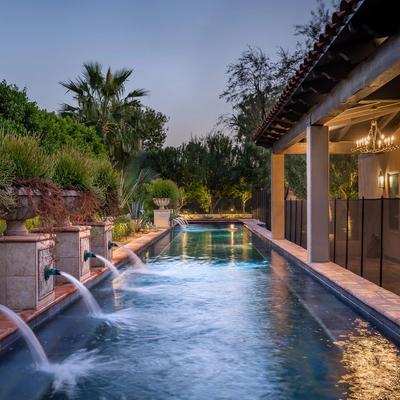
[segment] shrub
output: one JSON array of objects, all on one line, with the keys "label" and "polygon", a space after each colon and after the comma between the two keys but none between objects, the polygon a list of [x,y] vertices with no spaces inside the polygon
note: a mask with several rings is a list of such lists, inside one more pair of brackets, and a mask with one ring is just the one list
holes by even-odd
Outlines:
[{"label": "shrub", "polygon": [[29,232],[36,228],[40,227],[41,225],[41,221],[39,217],[36,217],[26,220],[25,225]]},{"label": "shrub", "polygon": [[100,213],[104,216],[115,216],[119,214],[119,198],[118,194],[119,182],[119,174],[113,167],[110,161],[105,159],[98,160],[93,160],[91,169],[93,174],[93,189],[98,199],[100,206]]},{"label": "shrub", "polygon": [[14,173],[14,165],[11,159],[7,155],[3,155],[0,159],[0,210],[9,210],[13,208],[16,200],[10,187],[11,186],[15,176]]},{"label": "shrub", "polygon": [[113,240],[117,241],[127,237],[131,234],[135,232],[135,230],[130,217],[129,215],[123,215],[118,218],[114,221],[113,228]]},{"label": "shrub", "polygon": [[156,179],[151,182],[147,187],[149,195],[153,198],[168,198],[172,201],[176,201],[179,197],[179,190],[177,186],[174,182],[170,180]]},{"label": "shrub", "polygon": [[2,189],[6,188],[11,185],[14,179],[15,175],[14,168],[14,164],[10,157],[6,154],[2,154],[0,158],[0,189]]},{"label": "shrub", "polygon": [[91,168],[91,160],[89,159],[83,154],[72,148],[65,147],[53,155],[54,163],[54,168],[53,181],[64,189],[88,191],[92,188],[93,178]]},{"label": "shrub", "polygon": [[13,134],[6,134],[0,138],[0,158],[2,161],[1,167],[5,166],[6,170],[1,179],[9,179],[12,173],[14,180],[20,180],[34,178],[40,178],[47,179],[51,178],[53,171],[53,163],[40,146],[37,137],[31,136],[20,136]]},{"label": "shrub", "polygon": [[93,160],[92,162],[93,184],[96,187],[101,188],[107,191],[117,191],[119,183],[119,175],[117,171],[113,167],[110,161],[106,159],[101,159],[97,160]]}]

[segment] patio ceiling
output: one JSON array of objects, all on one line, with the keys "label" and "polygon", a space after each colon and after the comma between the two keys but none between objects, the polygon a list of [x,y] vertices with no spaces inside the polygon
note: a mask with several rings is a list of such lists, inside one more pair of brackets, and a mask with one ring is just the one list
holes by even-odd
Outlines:
[{"label": "patio ceiling", "polygon": [[[378,55],[378,50],[392,36],[398,34],[400,25],[397,18],[398,0],[343,0],[340,5],[340,10],[333,14],[331,23],[327,24],[324,32],[307,56],[296,74],[289,82],[274,107],[252,137],[258,144],[267,147],[282,147],[301,140],[300,134],[304,129],[304,122],[312,111],[318,108],[321,115],[321,107],[327,115],[321,123],[336,129],[364,122],[368,119],[382,117],[400,112],[400,99],[393,98],[393,89],[390,96],[380,89],[399,74],[400,70],[391,71],[386,76],[374,81],[367,90],[358,90],[356,86],[369,85],[368,78],[382,66],[371,65],[367,71],[363,71],[363,63],[373,55]],[[346,79],[354,79],[348,83],[355,90],[351,94],[348,86],[338,97],[336,91]],[[360,74],[365,73],[365,78],[358,76],[357,85],[354,82],[356,72]],[[382,49],[381,53],[388,55],[393,59],[394,54]],[[373,98],[374,92],[383,96]],[[346,94],[346,101],[342,102],[343,95]],[[341,99],[335,103],[335,96]],[[400,97],[397,89],[395,96]],[[290,134],[290,138],[284,138]]]},{"label": "patio ceiling", "polygon": [[360,101],[358,106],[355,106],[344,111],[331,119],[324,124],[328,126],[332,129],[340,128],[357,124],[384,116],[390,115],[394,115],[400,111],[400,100],[367,100],[363,101]]}]

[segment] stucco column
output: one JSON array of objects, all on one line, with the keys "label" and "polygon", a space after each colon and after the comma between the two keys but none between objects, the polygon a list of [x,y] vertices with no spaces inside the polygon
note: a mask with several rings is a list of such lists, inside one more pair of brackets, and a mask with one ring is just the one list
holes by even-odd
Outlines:
[{"label": "stucco column", "polygon": [[329,136],[328,127],[322,126],[309,126],[307,129],[307,226],[307,238],[308,262],[325,262],[329,261]]},{"label": "stucco column", "polygon": [[284,154],[272,154],[271,157],[271,229],[272,239],[284,239],[285,230],[284,201]]}]

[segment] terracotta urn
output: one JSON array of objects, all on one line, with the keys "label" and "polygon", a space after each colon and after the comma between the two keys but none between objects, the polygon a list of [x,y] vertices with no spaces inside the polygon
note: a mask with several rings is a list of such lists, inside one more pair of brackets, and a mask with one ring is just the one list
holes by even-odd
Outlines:
[{"label": "terracotta urn", "polygon": [[21,236],[28,235],[29,233],[25,225],[25,221],[36,216],[42,200],[42,195],[40,191],[25,187],[13,188],[16,204],[9,210],[0,209],[0,217],[6,220],[7,224],[5,235],[10,236]]},{"label": "terracotta urn", "polygon": [[63,199],[64,207],[68,213],[64,221],[63,226],[72,226],[72,224],[70,220],[70,215],[76,214],[79,209],[81,205],[81,202],[82,196],[81,192],[74,190],[63,190],[63,196],[62,194]]},{"label": "terracotta urn", "polygon": [[165,208],[170,202],[170,198],[153,198],[153,201],[155,205],[159,207],[160,210],[166,209]]}]

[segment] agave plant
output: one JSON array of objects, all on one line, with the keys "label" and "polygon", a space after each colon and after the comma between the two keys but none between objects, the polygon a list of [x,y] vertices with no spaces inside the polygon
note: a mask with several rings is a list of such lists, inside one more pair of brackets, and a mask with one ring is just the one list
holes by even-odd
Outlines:
[{"label": "agave plant", "polygon": [[139,169],[137,160],[132,160],[128,167],[120,174],[119,195],[121,209],[127,209],[132,217],[133,218],[139,215],[140,212],[143,208],[143,204],[145,197],[145,185],[158,177],[158,174],[148,168]]}]

